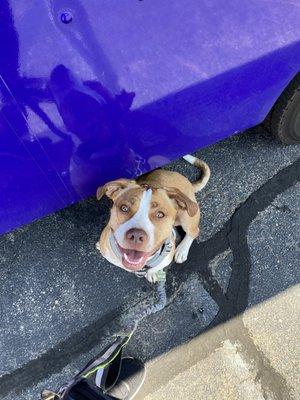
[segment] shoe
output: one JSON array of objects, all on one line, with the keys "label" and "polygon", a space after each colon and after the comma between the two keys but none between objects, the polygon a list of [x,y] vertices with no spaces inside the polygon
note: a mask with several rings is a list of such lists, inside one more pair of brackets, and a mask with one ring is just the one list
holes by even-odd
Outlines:
[{"label": "shoe", "polygon": [[133,399],[138,392],[142,385],[145,379],[146,371],[145,365],[139,360],[135,358],[129,357],[124,357],[122,360],[121,370],[117,381],[113,388],[106,392],[106,395],[110,396],[114,399],[123,400],[129,400]]}]

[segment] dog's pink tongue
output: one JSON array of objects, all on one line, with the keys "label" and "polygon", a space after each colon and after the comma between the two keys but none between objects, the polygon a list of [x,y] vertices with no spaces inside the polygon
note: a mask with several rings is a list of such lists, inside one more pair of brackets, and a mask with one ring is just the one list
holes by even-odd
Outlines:
[{"label": "dog's pink tongue", "polygon": [[134,271],[139,270],[143,268],[147,260],[148,256],[148,254],[140,251],[126,249],[125,251],[124,249],[123,259],[123,263],[125,267],[129,269]]}]

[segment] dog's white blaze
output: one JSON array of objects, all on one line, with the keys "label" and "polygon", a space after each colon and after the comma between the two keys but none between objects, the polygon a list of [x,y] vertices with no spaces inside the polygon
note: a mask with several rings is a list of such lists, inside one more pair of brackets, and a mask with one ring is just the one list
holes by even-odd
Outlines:
[{"label": "dog's white blaze", "polygon": [[133,229],[141,229],[145,231],[148,236],[149,240],[148,249],[150,251],[154,243],[154,226],[149,218],[149,214],[151,206],[152,191],[153,190],[149,189],[143,192],[138,211],[136,212],[134,216],[124,223],[117,228],[115,232],[115,237],[120,246],[126,248],[125,241],[125,235],[128,230]]}]

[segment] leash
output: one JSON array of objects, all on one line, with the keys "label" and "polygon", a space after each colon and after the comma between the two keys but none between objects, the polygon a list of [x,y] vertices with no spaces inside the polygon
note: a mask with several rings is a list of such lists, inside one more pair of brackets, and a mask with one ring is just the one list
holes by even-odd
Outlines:
[{"label": "leash", "polygon": [[[99,354],[94,359],[90,360],[88,364],[68,382],[64,384],[56,391],[44,389],[41,394],[41,400],[75,400],[84,399],[89,400],[104,399],[103,394],[113,387],[117,380],[120,373],[122,351],[124,347],[130,339],[130,336],[118,336],[113,343],[109,345]],[[73,396],[72,392],[78,392],[79,397]],[[82,397],[83,393],[86,396]]]},{"label": "leash", "polygon": [[166,284],[166,272],[163,270],[161,270],[156,273],[157,281],[154,285],[155,285],[155,299],[149,300],[147,299],[144,304],[136,306],[130,314],[126,316],[122,317],[121,322],[122,327],[121,333],[131,336],[135,331],[137,329],[138,325],[143,319],[164,309],[167,303]]},{"label": "leash", "polygon": [[137,328],[139,323],[145,318],[162,310],[167,305],[166,282],[166,273],[163,269],[156,273],[157,279],[155,286],[155,300],[148,300],[143,304],[137,306],[130,315],[122,317],[121,322],[121,332],[114,335],[115,339],[113,343],[108,346],[97,356],[93,359],[78,373],[68,382],[63,385],[56,391],[44,389],[40,395],[42,400],[71,400],[81,399],[94,400],[99,399],[108,400],[114,398],[104,394],[117,383],[121,368],[122,360],[122,353],[123,349],[128,343]]},{"label": "leash", "polygon": [[[120,324],[120,330],[117,334],[113,334],[114,342],[108,346],[99,354],[93,359],[78,373],[68,382],[63,385],[55,392],[47,389],[43,390],[41,396],[42,400],[71,400],[82,399],[83,393],[86,399],[102,400],[113,398],[104,394],[112,388],[113,388],[117,381],[120,373],[122,361],[122,353],[123,349],[128,343],[140,323],[143,319],[164,309],[167,303],[166,284],[166,271],[163,269],[156,272],[156,278],[157,282],[153,285],[155,289],[154,299],[146,299],[144,303],[140,304],[133,308],[129,314],[121,317]],[[144,277],[149,269],[153,268],[160,264],[170,253],[176,239],[176,231],[173,230],[172,235],[151,258],[143,269],[135,273],[140,278]],[[121,256],[121,254],[113,234],[109,239],[111,247],[115,254]]]},{"label": "leash", "polygon": [[[128,315],[122,318],[121,322],[122,328],[122,334],[132,335],[137,328],[138,325],[143,319],[164,309],[167,303],[167,297],[165,283],[166,285],[166,273],[165,268],[156,272],[156,276],[155,293],[155,300],[148,300],[143,304],[138,306]],[[140,278],[144,278],[148,271],[160,264],[169,254],[172,250],[176,236],[176,232],[174,228],[171,237],[167,239],[160,249],[147,261],[147,265],[141,270],[135,272],[135,275]],[[109,240],[112,251],[120,258],[123,258],[113,235],[111,233]]]}]

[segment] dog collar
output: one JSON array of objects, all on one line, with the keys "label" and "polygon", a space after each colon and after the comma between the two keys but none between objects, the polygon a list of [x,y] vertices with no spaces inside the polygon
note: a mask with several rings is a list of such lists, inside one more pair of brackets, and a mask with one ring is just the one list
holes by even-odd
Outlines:
[{"label": "dog collar", "polygon": [[[172,231],[172,236],[166,240],[159,250],[152,256],[148,260],[145,266],[142,270],[134,272],[138,276],[144,276],[146,270],[153,268],[160,264],[169,254],[172,250],[174,242],[176,238],[176,233],[174,228]],[[119,248],[115,238],[113,234],[111,233],[109,237],[109,241],[111,249],[116,256],[120,259],[122,259],[122,254]]]}]

